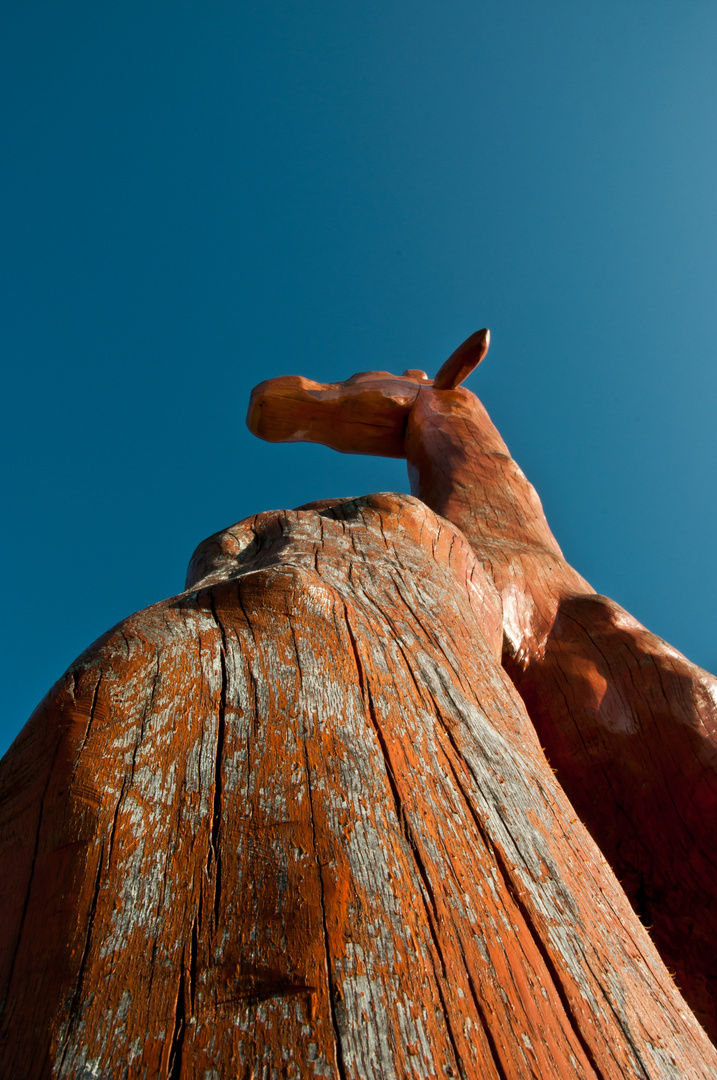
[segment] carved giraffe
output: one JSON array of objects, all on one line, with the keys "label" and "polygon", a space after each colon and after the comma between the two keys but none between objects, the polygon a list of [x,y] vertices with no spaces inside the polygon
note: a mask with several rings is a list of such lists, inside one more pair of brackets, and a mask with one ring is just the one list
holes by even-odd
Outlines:
[{"label": "carved giraffe", "polygon": [[461,530],[499,591],[502,603],[503,664],[524,700],[541,741],[569,798],[604,852],[694,1010],[714,1039],[717,1035],[717,680],[644,628],[616,603],[598,594],[566,561],[548,526],[537,493],[513,459],[479,399],[460,385],[487,353],[490,332],[481,329],[460,346],[431,381],[423,371],[408,370],[400,378],[385,372],[364,372],[340,383],[318,384],[302,378],[281,377],[260,383],[252,393],[247,422],[254,434],[271,441],[317,441],[340,451],[407,458],[411,492]]},{"label": "carved giraffe", "polygon": [[458,384],[488,345],[483,331],[458,350],[434,381],[421,372],[365,374],[326,386],[295,378],[270,380],[255,391],[249,423],[265,437],[317,439],[342,450],[406,456],[416,496],[386,493],[257,514],[202,541],[191,561],[184,592],[125,619],[81,655],[41,703],[0,764],[0,1075],[30,1080],[265,1078],[361,1080],[456,1077],[466,1080],[698,1080],[717,1076],[717,1052],[693,1017],[603,855],[573,809],[540,747],[547,746],[561,780],[636,901],[652,903],[659,944],[675,925],[691,1002],[699,1011],[709,992],[711,929],[698,901],[711,902],[708,706],[713,682],[599,596],[563,560],[536,497],[476,398]]}]

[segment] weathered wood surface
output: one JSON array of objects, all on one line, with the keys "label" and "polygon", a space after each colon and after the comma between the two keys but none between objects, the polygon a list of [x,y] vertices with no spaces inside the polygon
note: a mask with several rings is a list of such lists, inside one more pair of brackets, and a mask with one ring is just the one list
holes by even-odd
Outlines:
[{"label": "weathered wood surface", "polygon": [[547,524],[538,495],[522,473],[478,398],[456,384],[486,353],[488,331],[480,331],[456,351],[434,381],[414,369],[400,377],[381,372],[360,373],[343,383],[321,384],[285,377],[259,384],[251,400],[248,422],[253,431],[270,440],[314,440],[341,450],[407,457],[412,493],[461,529],[500,595],[503,632],[503,665],[524,699],[542,742],[565,790],[615,870],[633,904],[651,930],[660,951],[706,1030],[717,1041],[717,680],[649,632],[615,603],[599,595],[566,561]]},{"label": "weathered wood surface", "polygon": [[512,458],[482,405],[473,395],[461,388],[445,395],[422,391],[409,416],[406,443],[413,492],[462,529],[501,596],[504,628],[503,664],[520,692],[562,786],[609,861],[702,1024],[717,1041],[717,680],[646,629],[617,604],[598,594],[566,563],[545,519],[537,494]]},{"label": "weathered wood surface", "polygon": [[389,495],[255,517],[204,543],[193,561],[188,592],[126,620],[82,656],[39,708],[0,765],[2,1051],[0,1075],[11,1077],[341,1077],[345,1078],[716,1077],[717,1054],[690,1013],[601,853],[586,832],[547,764],[521,699],[502,668],[503,606],[499,591],[461,534],[415,499]]}]

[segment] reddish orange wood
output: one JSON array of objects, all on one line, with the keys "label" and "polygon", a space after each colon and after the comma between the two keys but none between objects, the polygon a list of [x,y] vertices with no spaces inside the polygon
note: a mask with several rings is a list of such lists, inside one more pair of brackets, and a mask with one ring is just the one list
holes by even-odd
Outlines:
[{"label": "reddish orange wood", "polygon": [[257,385],[252,392],[246,422],[255,435],[272,442],[310,441],[322,443],[342,452],[405,458],[405,433],[408,416],[420,389],[434,385],[443,390],[457,387],[484,358],[488,350],[490,335],[486,328],[470,336],[446,361],[432,381],[423,371],[412,369],[398,377],[386,372],[361,372],[342,382],[323,384],[298,376],[286,376],[268,380]]},{"label": "reddish orange wood", "polygon": [[662,956],[706,1030],[717,1039],[717,793],[717,680],[644,628],[616,603],[598,595],[565,561],[546,523],[538,497],[510,455],[479,401],[465,390],[440,395],[421,392],[408,424],[407,449],[413,491],[461,528],[502,595],[504,639],[503,664],[520,692],[563,787],[610,862],[637,911],[644,917]]},{"label": "reddish orange wood", "polygon": [[333,507],[260,515],[206,542],[194,558],[190,591],[127,620],[76,663],[32,719],[3,762],[4,829],[32,839],[31,866],[10,853],[1,880],[15,880],[14,912],[3,924],[7,997],[3,1016],[4,1076],[118,1076],[128,1060],[130,1076],[260,1075],[267,1065],[279,1075],[541,1077],[704,1076],[717,1067],[717,1057],[689,1013],[611,872],[575,815],[546,763],[521,701],[500,666],[501,633],[499,596],[459,533],[408,496],[371,496]]},{"label": "reddish orange wood", "polygon": [[433,381],[433,389],[438,390],[454,389],[459,386],[471,373],[486,356],[490,342],[490,331],[486,327],[472,335],[456,349],[440,368]]},{"label": "reddish orange wood", "polygon": [[[295,399],[291,416],[283,412],[284,429],[277,424],[283,378],[262,384],[264,438],[311,438],[342,450],[341,410],[349,401],[354,416],[376,416],[375,399],[383,394],[383,413],[393,410],[392,453],[397,455],[398,427],[403,422],[403,451],[407,458],[412,492],[462,530],[501,596],[504,666],[526,702],[532,720],[566,791],[619,876],[636,910],[650,927],[664,959],[708,1032],[717,1040],[717,757],[717,680],[650,633],[610,599],[596,596],[592,588],[565,560],[547,524],[537,494],[515,462],[480,402],[464,388],[435,391],[434,383],[411,372],[403,379],[374,371],[324,389],[313,383],[312,402],[324,405],[323,423],[308,431],[303,418],[310,409],[301,394]],[[354,452],[377,452],[358,424],[349,430]],[[472,346],[473,338],[460,347],[442,371]]]},{"label": "reddish orange wood", "polygon": [[[622,799],[640,824],[656,813],[663,828],[673,820],[661,791],[687,814],[685,790],[697,791],[693,818],[672,826],[689,845],[689,858],[672,873],[673,890],[656,915],[673,918],[679,871],[690,899],[710,876],[703,871],[710,820],[708,743],[690,708],[693,668],[600,597],[563,560],[533,492],[479,404],[466,390],[438,391],[417,371],[402,377],[374,373],[326,389],[306,381],[264,383],[258,400],[263,434],[279,438],[319,437],[338,448],[377,452],[380,445],[406,452],[415,489],[424,501],[396,494],[317,504],[299,510],[260,514],[205,541],[191,560],[186,593],[132,616],[89,649],[56,685],[0,763],[0,1075],[88,1080],[90,1077],[717,1077],[717,1053],[690,1012],[603,855],[596,847],[548,764],[514,681],[565,784],[586,787],[582,812],[616,863],[625,855],[619,837],[631,836],[627,862],[645,868],[640,896],[670,864],[648,827],[640,848],[618,814]],[[708,920],[694,910],[700,948],[709,949]],[[660,700],[644,659],[668,681]],[[689,744],[703,755],[693,762],[681,748]]]}]

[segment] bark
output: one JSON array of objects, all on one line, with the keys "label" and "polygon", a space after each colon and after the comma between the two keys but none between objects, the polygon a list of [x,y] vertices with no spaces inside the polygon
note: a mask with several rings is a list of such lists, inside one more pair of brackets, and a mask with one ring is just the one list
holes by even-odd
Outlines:
[{"label": "bark", "polygon": [[506,583],[487,556],[415,498],[387,495],[257,516],[208,540],[194,556],[186,592],[126,620],[91,648],[53,689],[0,764],[2,1052],[1,1075],[22,1078],[159,1077],[455,1077],[521,1080],[527,1077],[716,1077],[717,1054],[694,1019],[607,863],[570,804],[546,760],[521,698],[502,667]]}]

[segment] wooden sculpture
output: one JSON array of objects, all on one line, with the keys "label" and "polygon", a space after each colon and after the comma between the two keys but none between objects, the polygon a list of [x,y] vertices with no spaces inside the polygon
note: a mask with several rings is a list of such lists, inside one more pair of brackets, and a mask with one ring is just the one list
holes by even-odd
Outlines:
[{"label": "wooden sculpture", "polygon": [[[0,946],[0,1075],[25,1078],[376,1078],[717,1077],[717,1053],[677,989],[673,973],[703,1024],[715,1034],[715,729],[717,683],[604,599],[565,563],[533,491],[476,398],[458,385],[488,348],[482,331],[458,350],[432,381],[422,372],[368,373],[328,386],[293,377],[263,382],[251,397],[249,426],[265,439],[320,441],[343,451],[407,457],[413,495],[379,494],[257,515],[206,540],[192,557],[185,592],[125,620],[81,656],[42,703],[0,764]],[[654,946],[636,913],[653,921]]]}]

